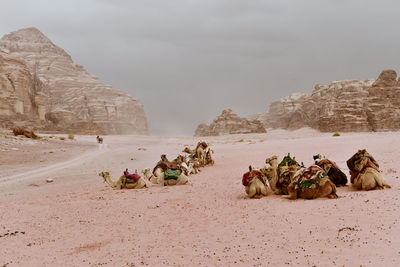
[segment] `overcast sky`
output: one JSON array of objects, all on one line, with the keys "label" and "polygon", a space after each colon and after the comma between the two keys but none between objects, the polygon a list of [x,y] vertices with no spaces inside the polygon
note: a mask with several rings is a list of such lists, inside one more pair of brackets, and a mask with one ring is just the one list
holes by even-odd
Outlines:
[{"label": "overcast sky", "polygon": [[23,28],[34,26],[71,55],[75,63],[83,65],[87,70],[115,88],[125,91],[143,103],[152,135],[193,135],[198,123],[209,123],[226,108],[230,108],[241,116],[267,111],[270,103],[294,92],[311,93],[316,83],[328,83],[334,80],[376,78],[382,69],[392,68],[400,72],[400,1],[392,0],[240,0],[54,0],[2,0],[0,12],[0,35]]}]

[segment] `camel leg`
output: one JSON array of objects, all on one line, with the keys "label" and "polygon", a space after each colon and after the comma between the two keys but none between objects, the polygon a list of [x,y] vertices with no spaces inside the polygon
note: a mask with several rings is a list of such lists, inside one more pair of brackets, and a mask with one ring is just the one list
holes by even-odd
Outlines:
[{"label": "camel leg", "polygon": [[161,186],[164,186],[165,184],[164,176],[164,172],[161,172],[157,179],[157,184]]},{"label": "camel leg", "polygon": [[183,185],[188,183],[189,181],[187,176],[183,173],[181,173],[178,178],[176,182],[176,185]]},{"label": "camel leg", "polygon": [[362,188],[363,190],[367,190],[366,191],[375,189],[377,186],[377,184],[375,180],[374,174],[370,172],[367,172],[363,174],[361,178]]},{"label": "camel leg", "polygon": [[330,182],[331,188],[331,192],[328,196],[328,198],[335,199],[333,198],[338,198],[338,195],[336,193],[336,187],[334,183],[332,181],[328,180]]},{"label": "camel leg", "polygon": [[161,168],[157,168],[154,173],[153,176],[150,181],[155,184],[161,185],[164,186],[164,173]]},{"label": "camel leg", "polygon": [[135,189],[139,189],[147,187],[145,180],[142,178],[140,178],[136,184]]},{"label": "camel leg", "polygon": [[267,196],[267,189],[265,185],[263,184],[261,188],[260,193],[265,196]]},{"label": "camel leg", "polygon": [[276,186],[277,181],[277,177],[272,177],[270,181],[269,182],[270,186],[272,191],[275,191],[277,189]]},{"label": "camel leg", "polygon": [[362,189],[362,185],[361,178],[360,178],[356,180],[355,180],[353,184],[352,183],[352,187],[358,190],[361,190]]},{"label": "camel leg", "polygon": [[378,187],[378,189],[384,189],[385,187],[390,188],[391,188],[391,186],[387,184],[386,180],[383,175],[379,172],[375,170],[373,170],[373,172],[375,175],[374,177]]},{"label": "camel leg", "polygon": [[252,198],[256,195],[257,191],[256,186],[254,183],[252,183],[247,187],[249,187],[248,191],[248,195],[251,199]]},{"label": "camel leg", "polygon": [[[298,198],[298,194],[295,183],[294,182],[290,184],[289,184],[287,188],[288,192],[288,198],[292,200],[294,200]],[[278,190],[280,191],[279,188]],[[277,192],[276,190],[275,192]]]}]

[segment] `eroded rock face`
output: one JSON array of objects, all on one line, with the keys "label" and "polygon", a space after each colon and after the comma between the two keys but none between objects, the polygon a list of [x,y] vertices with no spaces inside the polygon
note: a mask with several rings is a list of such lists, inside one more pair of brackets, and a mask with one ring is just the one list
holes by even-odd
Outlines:
[{"label": "eroded rock face", "polygon": [[262,124],[259,120],[249,120],[245,118],[241,118],[230,109],[222,110],[222,114],[217,117],[209,126],[206,124],[200,124],[195,132],[195,136],[214,136],[232,134],[262,133],[266,133],[266,131]]},{"label": "eroded rock face", "polygon": [[32,76],[26,64],[22,61],[11,57],[6,53],[0,49],[0,126],[8,128],[13,125],[12,121],[16,119],[28,121],[45,121],[44,116],[47,104],[47,97],[45,93],[41,91],[43,88],[39,81],[37,81],[37,77]]},{"label": "eroded rock face", "polygon": [[337,81],[333,82],[328,85],[316,85],[314,90],[311,95],[303,94],[296,94],[282,99],[271,104],[268,112],[259,114],[257,118],[262,121],[266,128],[298,129],[304,127],[311,127],[324,132],[329,132],[340,131],[344,132],[355,131],[377,131],[400,130],[400,85],[398,81],[396,72],[393,70],[384,70],[380,75],[377,80],[360,80]]},{"label": "eroded rock face", "polygon": [[[148,126],[142,103],[123,92],[115,90],[110,86],[99,81],[97,77],[88,73],[82,66],[74,64],[70,56],[62,49],[54,44],[36,28],[27,28],[5,35],[0,40],[0,49],[9,57],[21,61],[26,67],[26,76],[31,76],[30,80],[20,87],[26,89],[22,91],[29,91],[28,83],[40,84],[41,90],[34,95],[35,102],[39,105],[36,112],[39,119],[47,123],[54,129],[67,130],[79,125],[80,132],[85,132],[85,126],[89,132],[97,129],[106,134],[148,134]],[[2,101],[10,98],[7,96],[1,96]],[[19,73],[15,70],[11,76],[11,78]],[[3,74],[2,84],[6,81]],[[26,96],[20,98],[26,99]]]}]

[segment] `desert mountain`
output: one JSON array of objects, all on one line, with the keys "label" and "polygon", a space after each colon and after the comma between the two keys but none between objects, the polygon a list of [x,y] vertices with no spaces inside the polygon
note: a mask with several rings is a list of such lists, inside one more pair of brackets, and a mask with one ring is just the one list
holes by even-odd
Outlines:
[{"label": "desert mountain", "polygon": [[352,131],[356,132],[365,131],[395,131],[400,130],[400,80],[397,80],[397,73],[393,70],[384,70],[376,80],[357,80],[335,81],[327,85],[316,85],[312,94],[302,94],[296,93],[272,103],[269,108],[268,112],[260,114],[256,117],[263,123],[266,128],[297,129],[304,127],[311,127],[324,132],[329,132],[340,131],[347,132]]},{"label": "desert mountain", "polygon": [[241,118],[230,109],[222,110],[222,114],[217,117],[210,125],[204,124],[204,123],[199,125],[195,132],[195,136],[214,136],[230,134],[236,134],[259,133],[267,133],[261,122],[257,120],[249,120],[245,118]]},{"label": "desert mountain", "polygon": [[7,34],[0,39],[0,115],[3,126],[7,126],[16,122],[30,125],[36,128],[82,133],[131,134],[148,134],[148,126],[142,103],[136,99],[121,91],[116,90],[109,85],[103,83],[95,76],[87,72],[83,66],[75,64],[70,56],[61,48],[52,43],[45,35],[35,28],[26,28]]}]

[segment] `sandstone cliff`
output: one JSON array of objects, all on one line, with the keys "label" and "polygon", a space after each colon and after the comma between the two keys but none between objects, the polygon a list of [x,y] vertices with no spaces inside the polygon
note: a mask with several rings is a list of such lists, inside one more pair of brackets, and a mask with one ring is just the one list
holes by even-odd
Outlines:
[{"label": "sandstone cliff", "polygon": [[266,128],[296,129],[304,127],[311,127],[324,132],[328,132],[341,131],[345,132],[354,131],[379,131],[400,130],[400,83],[394,70],[384,70],[380,75],[377,80],[360,80],[337,81],[333,82],[328,85],[316,85],[314,90],[311,95],[305,94],[295,94],[272,103],[269,108],[268,112],[260,114],[256,118],[263,122]]},{"label": "sandstone cliff", "polygon": [[[62,49],[54,44],[36,28],[26,28],[3,36],[0,40],[0,46],[2,61],[14,60],[14,66],[8,64],[0,71],[1,75],[0,85],[2,89],[0,112],[4,117],[8,116],[9,120],[22,119],[36,119],[36,123],[41,122],[45,129],[55,129],[72,132],[86,132],[91,133],[102,132],[108,134],[148,134],[147,120],[141,103],[124,92],[115,90],[110,86],[101,82],[97,77],[88,73],[82,66],[74,64],[70,56]],[[11,81],[19,80],[18,89],[11,93]]]},{"label": "sandstone cliff", "polygon": [[42,91],[42,86],[36,77],[32,76],[28,68],[24,62],[10,57],[0,49],[0,127],[10,127],[13,123],[8,119],[13,118],[17,120],[28,121],[37,121],[44,120],[44,115],[43,108],[47,105],[46,96]]},{"label": "sandstone cliff", "polygon": [[204,124],[199,125],[195,132],[195,136],[214,136],[230,134],[236,134],[259,133],[267,133],[261,122],[257,120],[249,120],[244,118],[240,118],[237,114],[233,113],[231,109],[222,110],[222,114],[217,117],[210,125]]}]

